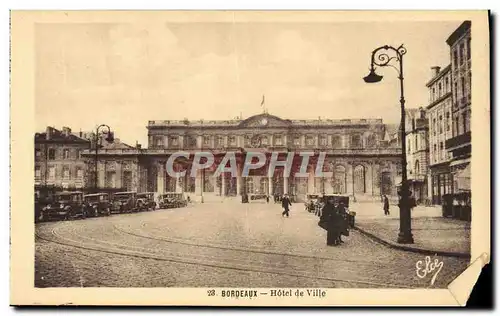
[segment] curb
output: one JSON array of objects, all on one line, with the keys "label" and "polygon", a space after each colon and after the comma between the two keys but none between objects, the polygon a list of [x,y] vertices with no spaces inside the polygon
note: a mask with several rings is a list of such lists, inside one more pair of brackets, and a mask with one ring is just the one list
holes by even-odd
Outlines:
[{"label": "curb", "polygon": [[463,258],[470,259],[471,257],[470,253],[457,252],[453,252],[434,250],[419,248],[410,247],[389,242],[355,225],[354,229],[377,242],[391,248],[396,249],[417,253],[428,255],[437,255],[441,256]]}]

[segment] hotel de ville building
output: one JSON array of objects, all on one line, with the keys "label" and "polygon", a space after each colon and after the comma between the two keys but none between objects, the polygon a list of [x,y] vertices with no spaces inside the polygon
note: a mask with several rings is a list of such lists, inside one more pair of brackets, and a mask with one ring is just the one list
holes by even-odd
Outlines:
[{"label": "hotel de ville building", "polygon": [[[339,119],[294,120],[275,116],[266,112],[243,119],[228,120],[194,121],[151,120],[147,123],[148,148],[127,145],[115,139],[111,144],[102,139],[99,147],[97,161],[97,186],[104,188],[122,188],[129,191],[162,193],[169,192],[186,193],[193,201],[202,198],[206,201],[239,196],[243,194],[291,194],[299,201],[304,199],[307,194],[347,194],[358,200],[379,200],[382,194],[397,196],[396,187],[401,180],[401,148],[397,125],[384,124],[381,119]],[[243,177],[241,173],[247,152],[259,152],[268,156],[267,163],[262,168],[251,171],[248,177]],[[211,152],[215,158],[214,167],[200,170],[194,178],[190,176],[194,152]],[[272,152],[278,152],[278,160],[285,160],[289,153],[296,157],[289,176],[283,173],[283,167],[277,167],[273,175],[268,175],[269,159]],[[237,176],[233,177],[229,172],[214,177],[215,168],[228,151],[236,154]],[[184,177],[170,177],[166,170],[166,163],[171,154],[180,151],[191,153],[191,161],[176,159],[174,169],[187,171]],[[313,152],[307,170],[309,178],[293,176],[299,171],[301,162],[300,152]],[[95,150],[87,150],[81,153],[89,166],[87,180],[93,181],[95,166],[91,166],[95,156]],[[327,154],[323,164],[324,177],[314,176],[320,152]]]}]

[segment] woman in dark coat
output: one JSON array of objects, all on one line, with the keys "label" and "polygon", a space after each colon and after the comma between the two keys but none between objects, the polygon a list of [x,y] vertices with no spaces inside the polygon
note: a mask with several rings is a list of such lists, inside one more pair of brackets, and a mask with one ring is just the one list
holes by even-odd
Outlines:
[{"label": "woman in dark coat", "polygon": [[384,193],[383,198],[383,203],[384,203],[383,207],[384,211],[384,215],[390,215],[389,208],[389,201],[386,195]]},{"label": "woman in dark coat", "polygon": [[337,207],[333,205],[332,199],[328,199],[325,204],[321,212],[321,217],[320,221],[326,224],[327,232],[327,246],[335,246],[339,244],[339,240],[341,219],[339,219],[340,215],[339,216]]}]

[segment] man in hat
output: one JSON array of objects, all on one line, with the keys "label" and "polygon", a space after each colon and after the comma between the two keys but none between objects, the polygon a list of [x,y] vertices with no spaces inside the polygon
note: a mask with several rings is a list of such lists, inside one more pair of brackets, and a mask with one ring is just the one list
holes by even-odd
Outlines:
[{"label": "man in hat", "polygon": [[282,211],[282,216],[290,217],[289,216],[289,206],[291,206],[291,202],[288,196],[288,194],[285,194],[281,202],[282,202],[282,206],[284,209],[283,213]]}]

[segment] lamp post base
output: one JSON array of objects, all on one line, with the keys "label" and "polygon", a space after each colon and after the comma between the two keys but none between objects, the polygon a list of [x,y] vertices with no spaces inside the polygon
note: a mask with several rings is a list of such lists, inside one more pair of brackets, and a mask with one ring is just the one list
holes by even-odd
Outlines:
[{"label": "lamp post base", "polygon": [[398,236],[397,243],[404,244],[413,244],[414,242],[413,236],[412,236],[411,232],[400,232]]}]

